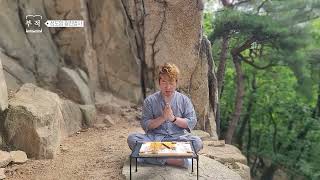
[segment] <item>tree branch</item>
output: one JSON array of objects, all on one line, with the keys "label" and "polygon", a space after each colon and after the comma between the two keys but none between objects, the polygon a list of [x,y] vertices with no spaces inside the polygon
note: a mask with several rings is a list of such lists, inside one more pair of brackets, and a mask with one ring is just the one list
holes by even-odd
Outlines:
[{"label": "tree branch", "polygon": [[239,54],[238,55],[241,59],[242,60],[248,64],[252,66],[257,69],[264,70],[262,69],[266,69],[272,66],[273,66],[277,65],[275,64],[272,62],[271,62],[267,65],[263,66],[259,66],[255,64],[251,61],[250,61],[246,58],[242,56],[244,55]]}]

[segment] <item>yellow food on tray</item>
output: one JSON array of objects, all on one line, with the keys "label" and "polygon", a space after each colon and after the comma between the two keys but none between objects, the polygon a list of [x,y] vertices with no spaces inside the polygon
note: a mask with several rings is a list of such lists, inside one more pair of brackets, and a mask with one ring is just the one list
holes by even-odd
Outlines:
[{"label": "yellow food on tray", "polygon": [[141,146],[139,151],[139,155],[143,157],[154,157],[159,156],[157,157],[166,156],[188,156],[188,157],[192,156],[192,150],[190,142],[144,142]]},{"label": "yellow food on tray", "polygon": [[158,151],[165,148],[171,149],[174,149],[175,147],[175,143],[171,142],[151,142],[150,144],[150,148],[151,152],[158,153],[156,152],[160,152]]}]

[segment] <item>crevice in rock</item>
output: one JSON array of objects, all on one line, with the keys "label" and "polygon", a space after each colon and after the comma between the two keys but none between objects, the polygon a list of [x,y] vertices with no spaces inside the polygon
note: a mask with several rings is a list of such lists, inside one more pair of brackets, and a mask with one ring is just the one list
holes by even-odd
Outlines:
[{"label": "crevice in rock", "polygon": [[164,9],[163,12],[162,20],[160,26],[160,27],[157,33],[155,34],[154,39],[151,45],[152,53],[151,59],[152,63],[152,72],[153,88],[154,93],[156,90],[156,72],[155,57],[158,51],[160,50],[155,51],[154,47],[161,32],[163,28],[164,24],[166,21],[166,14],[167,6],[167,2],[163,0],[164,1],[160,1],[158,0],[155,2],[161,3],[163,7],[162,8]]},{"label": "crevice in rock", "polygon": [[[209,97],[209,101],[210,105],[216,120],[216,114],[218,102],[218,97],[217,90],[218,92],[217,84],[217,80],[216,76],[215,71],[214,72],[215,67],[212,55],[210,42],[208,41],[206,37],[204,37],[202,41],[202,47],[201,52],[202,56],[204,53],[206,58],[207,58],[208,66],[208,81]],[[210,118],[208,118],[208,120],[205,125],[206,129],[205,130],[212,136],[214,131],[213,127],[211,127],[210,121],[209,123]]]},{"label": "crevice in rock", "polygon": [[[137,58],[137,53],[132,44],[134,44],[131,41],[132,39],[129,34],[129,32],[128,28],[129,28],[131,28],[132,31],[133,29],[133,25],[132,20],[128,13],[128,11],[126,5],[125,5],[123,0],[121,0],[122,9],[125,14],[125,17],[124,18],[126,23],[125,32],[126,30],[126,35],[129,41],[129,44],[131,52],[133,55],[135,59],[137,65],[141,68],[141,64],[138,57]],[[129,23],[130,26],[128,27],[128,25]]]},{"label": "crevice in rock", "polygon": [[21,84],[25,83],[18,77],[13,73],[15,72],[10,71],[10,69],[4,65],[3,66],[3,70],[5,71],[19,81],[20,85]]},{"label": "crevice in rock", "polygon": [[[145,61],[145,50],[144,29],[144,19],[146,15],[145,10],[144,0],[135,0],[134,3],[134,7],[135,17],[131,18],[127,9],[125,12],[126,17],[127,17],[130,22],[130,27],[131,25],[134,32],[135,43],[137,48],[137,52],[138,60],[140,60],[140,80],[142,93],[144,100],[146,97],[146,93],[147,83],[150,82],[148,78],[148,74],[147,65]],[[125,4],[123,0],[121,0],[123,6],[125,10],[126,8]]]}]

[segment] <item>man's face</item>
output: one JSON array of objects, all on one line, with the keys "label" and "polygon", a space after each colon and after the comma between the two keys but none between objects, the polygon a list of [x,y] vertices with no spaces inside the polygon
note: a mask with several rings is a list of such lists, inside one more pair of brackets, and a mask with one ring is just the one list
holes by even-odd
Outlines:
[{"label": "man's face", "polygon": [[160,75],[159,85],[160,87],[161,92],[164,96],[169,97],[175,92],[177,86],[177,82],[174,80],[175,81],[170,81],[170,79],[168,75],[164,74],[165,75]]}]

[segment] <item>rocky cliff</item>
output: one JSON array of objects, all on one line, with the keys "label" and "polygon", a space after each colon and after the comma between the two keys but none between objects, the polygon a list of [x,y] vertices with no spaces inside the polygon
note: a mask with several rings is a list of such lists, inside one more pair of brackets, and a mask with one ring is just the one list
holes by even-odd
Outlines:
[{"label": "rocky cliff", "polygon": [[[190,97],[196,110],[198,119],[197,129],[203,130],[208,141],[202,154],[205,166],[212,166],[217,167],[217,171],[205,170],[209,177],[216,177],[218,169],[224,168],[226,172],[221,172],[219,176],[227,178],[227,172],[232,173],[233,180],[241,177],[211,159],[215,159],[226,165],[230,164],[238,169],[242,178],[250,177],[245,159],[238,150],[228,146],[219,149],[210,146],[217,140],[214,115],[217,98],[214,73],[214,65],[211,54],[211,45],[202,33],[202,18],[203,4],[201,0],[110,0],[106,1],[96,0],[72,0],[68,1],[58,0],[30,0],[26,1],[16,0],[12,1],[0,0],[0,93],[1,145],[5,144],[2,139],[8,144],[25,151],[29,157],[40,158],[54,158],[59,150],[59,146],[63,138],[78,132],[84,127],[100,126],[99,118],[96,118],[96,112],[121,115],[121,106],[111,100],[104,101],[104,94],[108,92],[134,104],[140,104],[145,96],[156,91],[158,87],[158,66],[166,62],[173,62],[181,69],[181,78],[179,82],[179,90]],[[48,28],[43,26],[43,33],[26,33],[25,15],[42,15],[43,21],[50,20],[84,20],[85,28]],[[110,126],[114,124],[111,118],[103,118],[103,122],[108,121]],[[227,155],[213,152],[228,151],[232,152]],[[139,115],[130,118],[140,118]]]},{"label": "rocky cliff", "polygon": [[[135,1],[123,0],[100,1],[96,0],[89,1],[81,0],[64,1],[60,0],[39,0],[21,1],[1,1],[0,31],[0,54],[7,86],[9,91],[16,91],[23,83],[32,83],[53,91],[60,90],[67,97],[81,104],[94,104],[94,92],[104,90],[136,103],[141,102],[144,96],[157,90],[157,66],[165,62],[173,62],[181,69],[182,75],[179,84],[179,90],[191,97],[198,115],[198,123],[197,128],[205,130],[215,137],[215,123],[214,116],[209,116],[211,109],[209,105],[208,64],[208,57],[205,50],[210,48],[203,37],[201,24],[203,5],[202,1],[184,0]],[[85,28],[48,28],[44,26],[42,33],[25,33],[25,16],[29,14],[40,14],[44,20],[51,19],[85,19]]]}]

